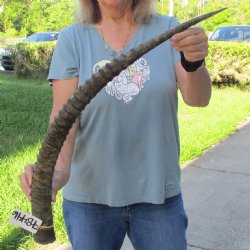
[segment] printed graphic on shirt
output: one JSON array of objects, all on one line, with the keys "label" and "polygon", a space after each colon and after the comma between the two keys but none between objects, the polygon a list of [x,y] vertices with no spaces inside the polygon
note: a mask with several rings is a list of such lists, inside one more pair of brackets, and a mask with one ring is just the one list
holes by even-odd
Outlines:
[{"label": "printed graphic on shirt", "polygon": [[[120,101],[122,101],[126,104],[133,100],[134,97],[139,94],[144,87],[146,82],[150,80],[150,67],[146,59],[140,58],[125,70],[124,70],[116,77],[106,85],[105,89],[106,93]],[[102,60],[95,64],[93,68],[93,72],[96,73],[100,69],[107,63],[111,61],[106,60]]]}]

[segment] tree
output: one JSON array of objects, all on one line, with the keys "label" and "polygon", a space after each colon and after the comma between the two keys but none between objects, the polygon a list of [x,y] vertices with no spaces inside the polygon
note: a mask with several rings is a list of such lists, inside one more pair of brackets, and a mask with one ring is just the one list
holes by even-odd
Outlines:
[{"label": "tree", "polygon": [[[22,36],[31,34],[38,31],[59,30],[75,21],[73,15],[75,8],[75,0],[0,0],[0,7],[2,7],[2,14],[0,10],[0,36]],[[173,15],[177,17],[177,19],[183,22],[203,13],[224,7],[229,7],[228,11],[221,14],[202,24],[206,31],[212,31],[219,26],[233,24],[250,24],[250,0],[219,0],[215,1],[211,0],[183,0],[179,1],[169,0],[158,0],[158,11],[164,15]]]},{"label": "tree", "polygon": [[[211,19],[204,21],[202,24],[206,31],[211,31],[215,30],[219,26],[225,25],[240,24],[250,24],[250,11],[245,11],[250,9],[250,0],[219,0],[215,1],[211,0],[183,0],[181,1],[174,1],[174,16],[176,16],[178,20],[182,22],[186,21],[190,19],[203,13],[209,12],[221,8],[228,7],[228,10],[216,16]],[[165,4],[165,9],[168,9],[168,4]],[[165,12],[165,14],[169,12]]]},{"label": "tree", "polygon": [[[3,11],[0,15],[0,32],[2,32],[2,36],[18,36],[29,35],[35,32],[42,31],[59,30],[74,22],[74,18],[75,0],[51,0],[47,1],[35,0],[8,0],[5,5]],[[0,1],[0,6],[5,2]]]},{"label": "tree", "polygon": [[169,16],[173,16],[174,12],[174,1],[173,0],[169,0]]}]

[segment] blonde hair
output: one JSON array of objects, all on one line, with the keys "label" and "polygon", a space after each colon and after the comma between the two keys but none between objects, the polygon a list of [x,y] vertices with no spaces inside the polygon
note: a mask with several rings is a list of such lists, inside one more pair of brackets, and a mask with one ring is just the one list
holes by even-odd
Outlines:
[{"label": "blonde hair", "polygon": [[[78,22],[82,22],[86,24],[95,24],[101,21],[102,17],[101,18],[101,13],[97,0],[79,0],[79,6],[78,10],[76,14],[76,19]],[[134,22],[138,24],[143,23],[149,23],[152,15],[155,11],[156,0],[133,0],[133,4],[132,17]]]}]

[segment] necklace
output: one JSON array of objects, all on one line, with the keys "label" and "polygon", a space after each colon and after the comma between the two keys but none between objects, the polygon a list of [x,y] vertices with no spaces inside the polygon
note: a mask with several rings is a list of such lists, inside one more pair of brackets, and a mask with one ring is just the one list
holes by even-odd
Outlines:
[{"label": "necklace", "polygon": [[104,43],[104,47],[107,52],[110,56],[114,58],[114,57],[119,56],[122,54],[128,42],[129,37],[130,37],[132,25],[132,22],[130,22],[130,24],[128,32],[126,36],[126,38],[123,42],[121,50],[117,51],[114,51],[108,44],[105,39],[102,27],[101,25],[99,26],[101,35]]}]

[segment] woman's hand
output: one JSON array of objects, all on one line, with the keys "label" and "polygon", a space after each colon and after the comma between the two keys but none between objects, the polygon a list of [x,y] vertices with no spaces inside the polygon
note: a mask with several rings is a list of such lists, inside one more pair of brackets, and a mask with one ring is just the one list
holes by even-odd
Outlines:
[{"label": "woman's hand", "polygon": [[[208,71],[203,62],[200,67],[195,70],[190,72],[186,70],[181,60],[176,63],[176,67],[175,67],[178,85],[184,101],[187,105],[192,106],[199,107],[203,107],[207,106],[211,97],[211,79]],[[203,29],[199,27],[194,27],[177,34],[172,37],[171,42],[172,47],[179,51],[183,52],[186,61],[191,62],[196,62],[205,59],[208,54],[208,39]]]},{"label": "woman's hand", "polygon": [[204,29],[200,27],[193,27],[195,28],[190,28],[185,31],[182,32],[175,35],[171,38],[171,43],[172,47],[176,49],[178,51],[182,51],[184,54],[186,60],[192,62],[198,61],[204,59],[208,54],[208,38],[205,33]]},{"label": "woman's hand", "polygon": [[[24,172],[20,175],[20,181],[22,190],[26,196],[29,201],[31,201],[31,191],[32,177],[36,166],[34,165],[36,164],[28,164],[25,168]],[[67,182],[69,178],[69,174],[65,171],[61,169],[56,169],[56,167],[53,175],[52,186],[52,195],[51,199],[53,203],[54,202],[56,201],[56,196],[58,192]]]},{"label": "woman's hand", "polygon": [[31,188],[32,178],[35,166],[34,164],[28,164],[25,168],[24,172],[20,175],[20,182],[22,190],[26,196],[29,201],[31,201]]}]

